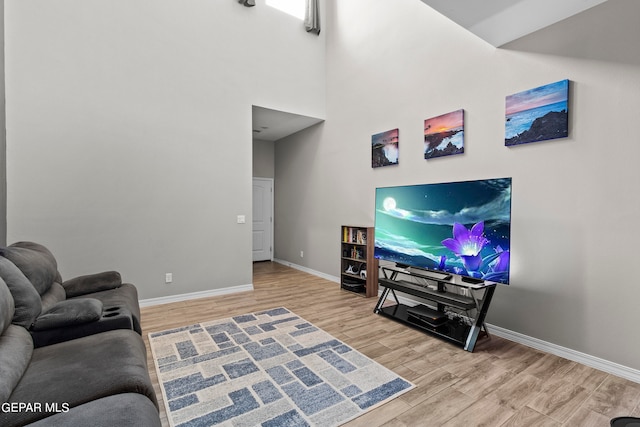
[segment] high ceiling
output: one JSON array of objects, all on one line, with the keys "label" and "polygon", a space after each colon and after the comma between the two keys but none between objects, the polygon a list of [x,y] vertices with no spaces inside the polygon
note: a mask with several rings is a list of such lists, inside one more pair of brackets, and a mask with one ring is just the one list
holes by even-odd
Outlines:
[{"label": "high ceiling", "polygon": [[494,46],[498,47],[584,11],[608,0],[420,0],[424,3]]},{"label": "high ceiling", "polygon": [[[584,46],[574,48],[575,54],[579,56],[587,48],[591,56],[599,57],[633,63],[640,63],[640,52],[635,46],[639,34],[637,20],[640,1],[598,0],[420,0],[424,3],[494,46],[531,51],[536,51],[540,49],[538,42],[540,38],[555,37],[559,44],[570,35],[573,39],[585,41]],[[316,118],[254,106],[253,111],[253,138],[266,141],[275,141],[323,121]],[[610,58],[615,52],[602,48],[593,39],[599,37],[603,31],[624,31],[625,36],[620,37],[620,46],[628,46],[624,58]],[[604,3],[608,3],[598,8],[593,7]],[[551,43],[542,43],[543,47]],[[580,13],[593,8],[586,13]],[[617,25],[611,26],[612,21]]]}]

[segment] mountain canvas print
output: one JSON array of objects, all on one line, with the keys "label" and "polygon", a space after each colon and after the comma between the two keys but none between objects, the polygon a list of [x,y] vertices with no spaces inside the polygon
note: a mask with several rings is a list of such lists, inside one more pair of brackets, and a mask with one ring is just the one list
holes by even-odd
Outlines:
[{"label": "mountain canvas print", "polygon": [[460,109],[443,115],[424,120],[424,158],[427,159],[444,156],[464,153],[464,110]]}]

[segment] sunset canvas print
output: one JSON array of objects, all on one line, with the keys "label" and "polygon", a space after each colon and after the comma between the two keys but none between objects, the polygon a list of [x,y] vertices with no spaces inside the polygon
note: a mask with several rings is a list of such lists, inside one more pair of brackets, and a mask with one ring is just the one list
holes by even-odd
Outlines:
[{"label": "sunset canvas print", "polygon": [[563,80],[557,82],[511,95],[506,97],[505,136],[505,145],[509,146],[553,139],[568,137],[568,104],[569,80]]},{"label": "sunset canvas print", "polygon": [[424,158],[427,159],[444,156],[464,153],[464,110],[461,109],[456,111],[432,118],[428,119],[424,121]]},{"label": "sunset canvas print", "polygon": [[398,143],[399,145],[399,129],[395,129],[376,134],[372,136],[372,166],[373,168],[398,164],[399,150]]}]

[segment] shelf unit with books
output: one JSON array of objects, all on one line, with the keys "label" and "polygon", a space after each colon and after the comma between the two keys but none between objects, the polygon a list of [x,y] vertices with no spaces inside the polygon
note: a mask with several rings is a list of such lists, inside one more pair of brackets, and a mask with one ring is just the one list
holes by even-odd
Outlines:
[{"label": "shelf unit with books", "polygon": [[343,225],[341,228],[341,268],[340,283],[341,289],[361,294],[367,297],[373,297],[378,295],[378,263],[374,256],[374,227],[364,227]]}]

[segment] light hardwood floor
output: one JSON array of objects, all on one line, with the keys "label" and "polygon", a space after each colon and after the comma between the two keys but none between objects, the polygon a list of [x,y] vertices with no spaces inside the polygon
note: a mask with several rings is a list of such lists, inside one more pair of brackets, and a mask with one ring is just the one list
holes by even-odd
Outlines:
[{"label": "light hardwood floor", "polygon": [[163,424],[168,425],[148,341],[148,333],[184,325],[282,306],[287,308],[415,384],[416,388],[405,394],[347,424],[348,426],[385,427],[408,426],[536,426],[554,426],[607,427],[612,417],[627,415],[640,416],[640,385],[595,369],[494,336],[479,340],[473,353],[373,313],[375,298],[367,299],[340,289],[336,283],[275,263],[254,263],[254,291],[142,308],[142,329],[148,352],[148,366],[160,405]]}]

